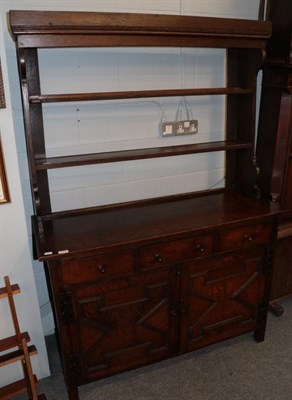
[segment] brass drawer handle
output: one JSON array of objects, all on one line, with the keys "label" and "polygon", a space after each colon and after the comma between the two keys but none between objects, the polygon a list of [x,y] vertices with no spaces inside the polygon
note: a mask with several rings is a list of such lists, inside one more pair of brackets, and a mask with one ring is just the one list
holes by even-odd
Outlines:
[{"label": "brass drawer handle", "polygon": [[199,245],[196,245],[196,250],[199,252],[203,253],[205,250],[205,249],[201,244],[197,244]]},{"label": "brass drawer handle", "polygon": [[161,263],[163,260],[162,256],[159,254],[155,254],[155,256],[154,257],[157,262]]},{"label": "brass drawer handle", "polygon": [[101,273],[105,273],[106,272],[106,268],[104,266],[100,265],[98,265],[97,269],[98,267],[98,269]]}]

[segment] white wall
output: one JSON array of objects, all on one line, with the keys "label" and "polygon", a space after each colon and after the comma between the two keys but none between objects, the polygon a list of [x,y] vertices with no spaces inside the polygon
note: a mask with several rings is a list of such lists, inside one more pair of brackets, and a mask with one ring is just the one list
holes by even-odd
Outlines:
[{"label": "white wall", "polygon": [[[162,146],[222,139],[224,127],[224,104],[222,96],[204,96],[199,98],[189,98],[188,103],[194,118],[199,119],[199,134],[189,137],[161,138],[159,131],[160,122],[165,113],[165,120],[175,120],[180,98],[162,99],[146,99],[129,101],[89,103],[48,104],[43,107],[48,155],[70,154],[133,148]],[[143,50],[131,49],[109,49],[96,51],[95,49],[59,51],[44,50],[40,52],[40,69],[43,77],[42,93],[55,93],[62,90],[66,92],[103,91],[199,87],[224,87],[225,65],[224,50],[202,50],[157,49],[143,48]],[[208,188],[222,182],[224,175],[224,154],[213,154],[211,158],[207,154],[170,158],[165,158],[100,165],[88,167],[53,170],[49,174],[52,193],[52,204],[54,210],[120,202],[148,197],[154,197]],[[96,69],[92,72],[87,65],[97,65]],[[186,119],[186,109],[181,117]]]},{"label": "white wall", "polygon": [[[23,128],[20,97],[14,45],[6,27],[6,12],[11,9],[71,10],[140,12],[174,14],[219,16],[257,19],[258,0],[84,0],[1,0],[1,18],[3,31],[1,53],[7,97],[7,109],[1,112],[1,128],[12,200],[10,205],[0,206],[1,232],[0,240],[2,275],[8,273],[23,286],[23,297],[21,305],[25,310],[23,320],[30,315],[37,315],[36,322],[30,325],[36,336],[42,337],[38,314],[29,307],[36,307],[35,289],[32,270],[35,277],[43,325],[45,334],[53,332],[53,320],[47,292],[44,272],[40,263],[32,260],[29,249],[31,245],[29,218],[32,212]],[[225,62],[224,52],[220,50],[150,49],[104,49],[99,51],[85,49],[81,51],[40,51],[41,72],[44,78],[42,86],[43,93],[52,93],[60,91],[113,90],[214,86],[223,86]],[[178,103],[178,99],[150,99],[132,102],[121,102],[117,105],[108,102],[100,104],[64,104],[61,108],[51,104],[44,107],[46,138],[50,155],[66,153],[99,151],[205,141],[210,139],[217,140],[222,136],[224,129],[224,101],[218,96],[206,97],[198,99],[188,99],[194,118],[199,120],[199,134],[189,138],[160,138],[158,130],[163,108],[167,119],[174,119]],[[52,201],[55,210],[118,202],[138,198],[150,197],[222,185],[224,176],[224,157],[220,153],[210,156],[204,155],[188,156],[86,167],[79,169],[57,170],[50,172],[50,184],[53,192]],[[41,344],[41,355],[39,359],[40,373],[43,377],[47,372],[45,353]],[[95,75],[87,66],[87,62],[96,65]],[[22,195],[20,185],[20,179],[22,184]],[[26,216],[27,229],[24,222]]]}]

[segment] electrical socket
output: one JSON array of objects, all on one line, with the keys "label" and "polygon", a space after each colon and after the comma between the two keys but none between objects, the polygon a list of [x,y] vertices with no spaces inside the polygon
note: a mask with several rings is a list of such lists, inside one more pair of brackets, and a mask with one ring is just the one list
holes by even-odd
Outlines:
[{"label": "electrical socket", "polygon": [[176,135],[187,135],[194,134],[198,132],[198,121],[196,120],[183,120],[181,121],[177,121],[176,124]]},{"label": "electrical socket", "polygon": [[183,120],[179,121],[173,121],[163,122],[161,125],[161,134],[163,137],[172,136],[176,136],[189,135],[194,134],[198,132],[198,120]]},{"label": "electrical socket", "polygon": [[168,121],[170,122],[162,122],[161,125],[161,135],[164,137],[170,136],[174,136],[176,133],[176,122],[172,122]]}]

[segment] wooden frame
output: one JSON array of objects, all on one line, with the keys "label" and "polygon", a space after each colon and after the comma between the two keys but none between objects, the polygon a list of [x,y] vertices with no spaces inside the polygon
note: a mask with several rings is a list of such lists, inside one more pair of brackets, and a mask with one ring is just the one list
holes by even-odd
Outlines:
[{"label": "wooden frame", "polygon": [[1,59],[0,61],[0,108],[5,108],[6,106],[4,90],[3,80],[2,76]]},{"label": "wooden frame", "polygon": [[2,150],[1,141],[0,142],[0,205],[4,203],[6,203],[10,202],[10,198],[6,176],[4,161]]}]

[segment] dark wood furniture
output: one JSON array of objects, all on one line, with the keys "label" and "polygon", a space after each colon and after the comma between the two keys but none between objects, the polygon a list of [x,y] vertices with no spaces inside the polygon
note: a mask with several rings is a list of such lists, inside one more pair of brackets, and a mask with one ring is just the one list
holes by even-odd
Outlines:
[{"label": "dark wood furniture", "polygon": [[[37,257],[47,265],[52,293],[65,377],[70,400],[78,399],[78,386],[94,380],[183,353],[253,330],[257,341],[264,339],[270,288],[273,248],[277,232],[278,206],[258,197],[256,169],[254,155],[256,88],[256,76],[262,60],[262,51],[271,31],[270,22],[164,15],[11,11],[9,15],[12,33],[16,41],[24,108],[24,117],[34,205],[33,230]],[[107,153],[47,158],[46,154],[42,118],[42,104],[48,102],[75,101],[173,96],[199,96],[204,94],[225,96],[227,105],[225,139],[219,142],[111,152]],[[172,46],[225,48],[227,59],[227,79],[225,87],[97,93],[49,94],[41,93],[38,69],[38,48],[83,47],[88,46]],[[157,157],[174,156],[224,150],[226,157],[226,188],[92,208],[59,212],[51,212],[47,173],[49,169]]]},{"label": "dark wood furniture", "polygon": [[[275,259],[276,267],[271,292],[271,300],[276,300],[292,294],[292,257],[290,249],[292,244],[292,163],[291,136],[292,108],[292,40],[292,3],[288,0],[270,0],[267,18],[273,23],[272,34],[268,42],[266,58],[263,67],[263,79],[259,123],[257,158],[261,173],[259,183],[264,195],[273,199],[273,201],[280,204],[281,208],[286,210],[279,227],[278,241]],[[276,311],[282,313],[281,308],[276,307]]]}]

